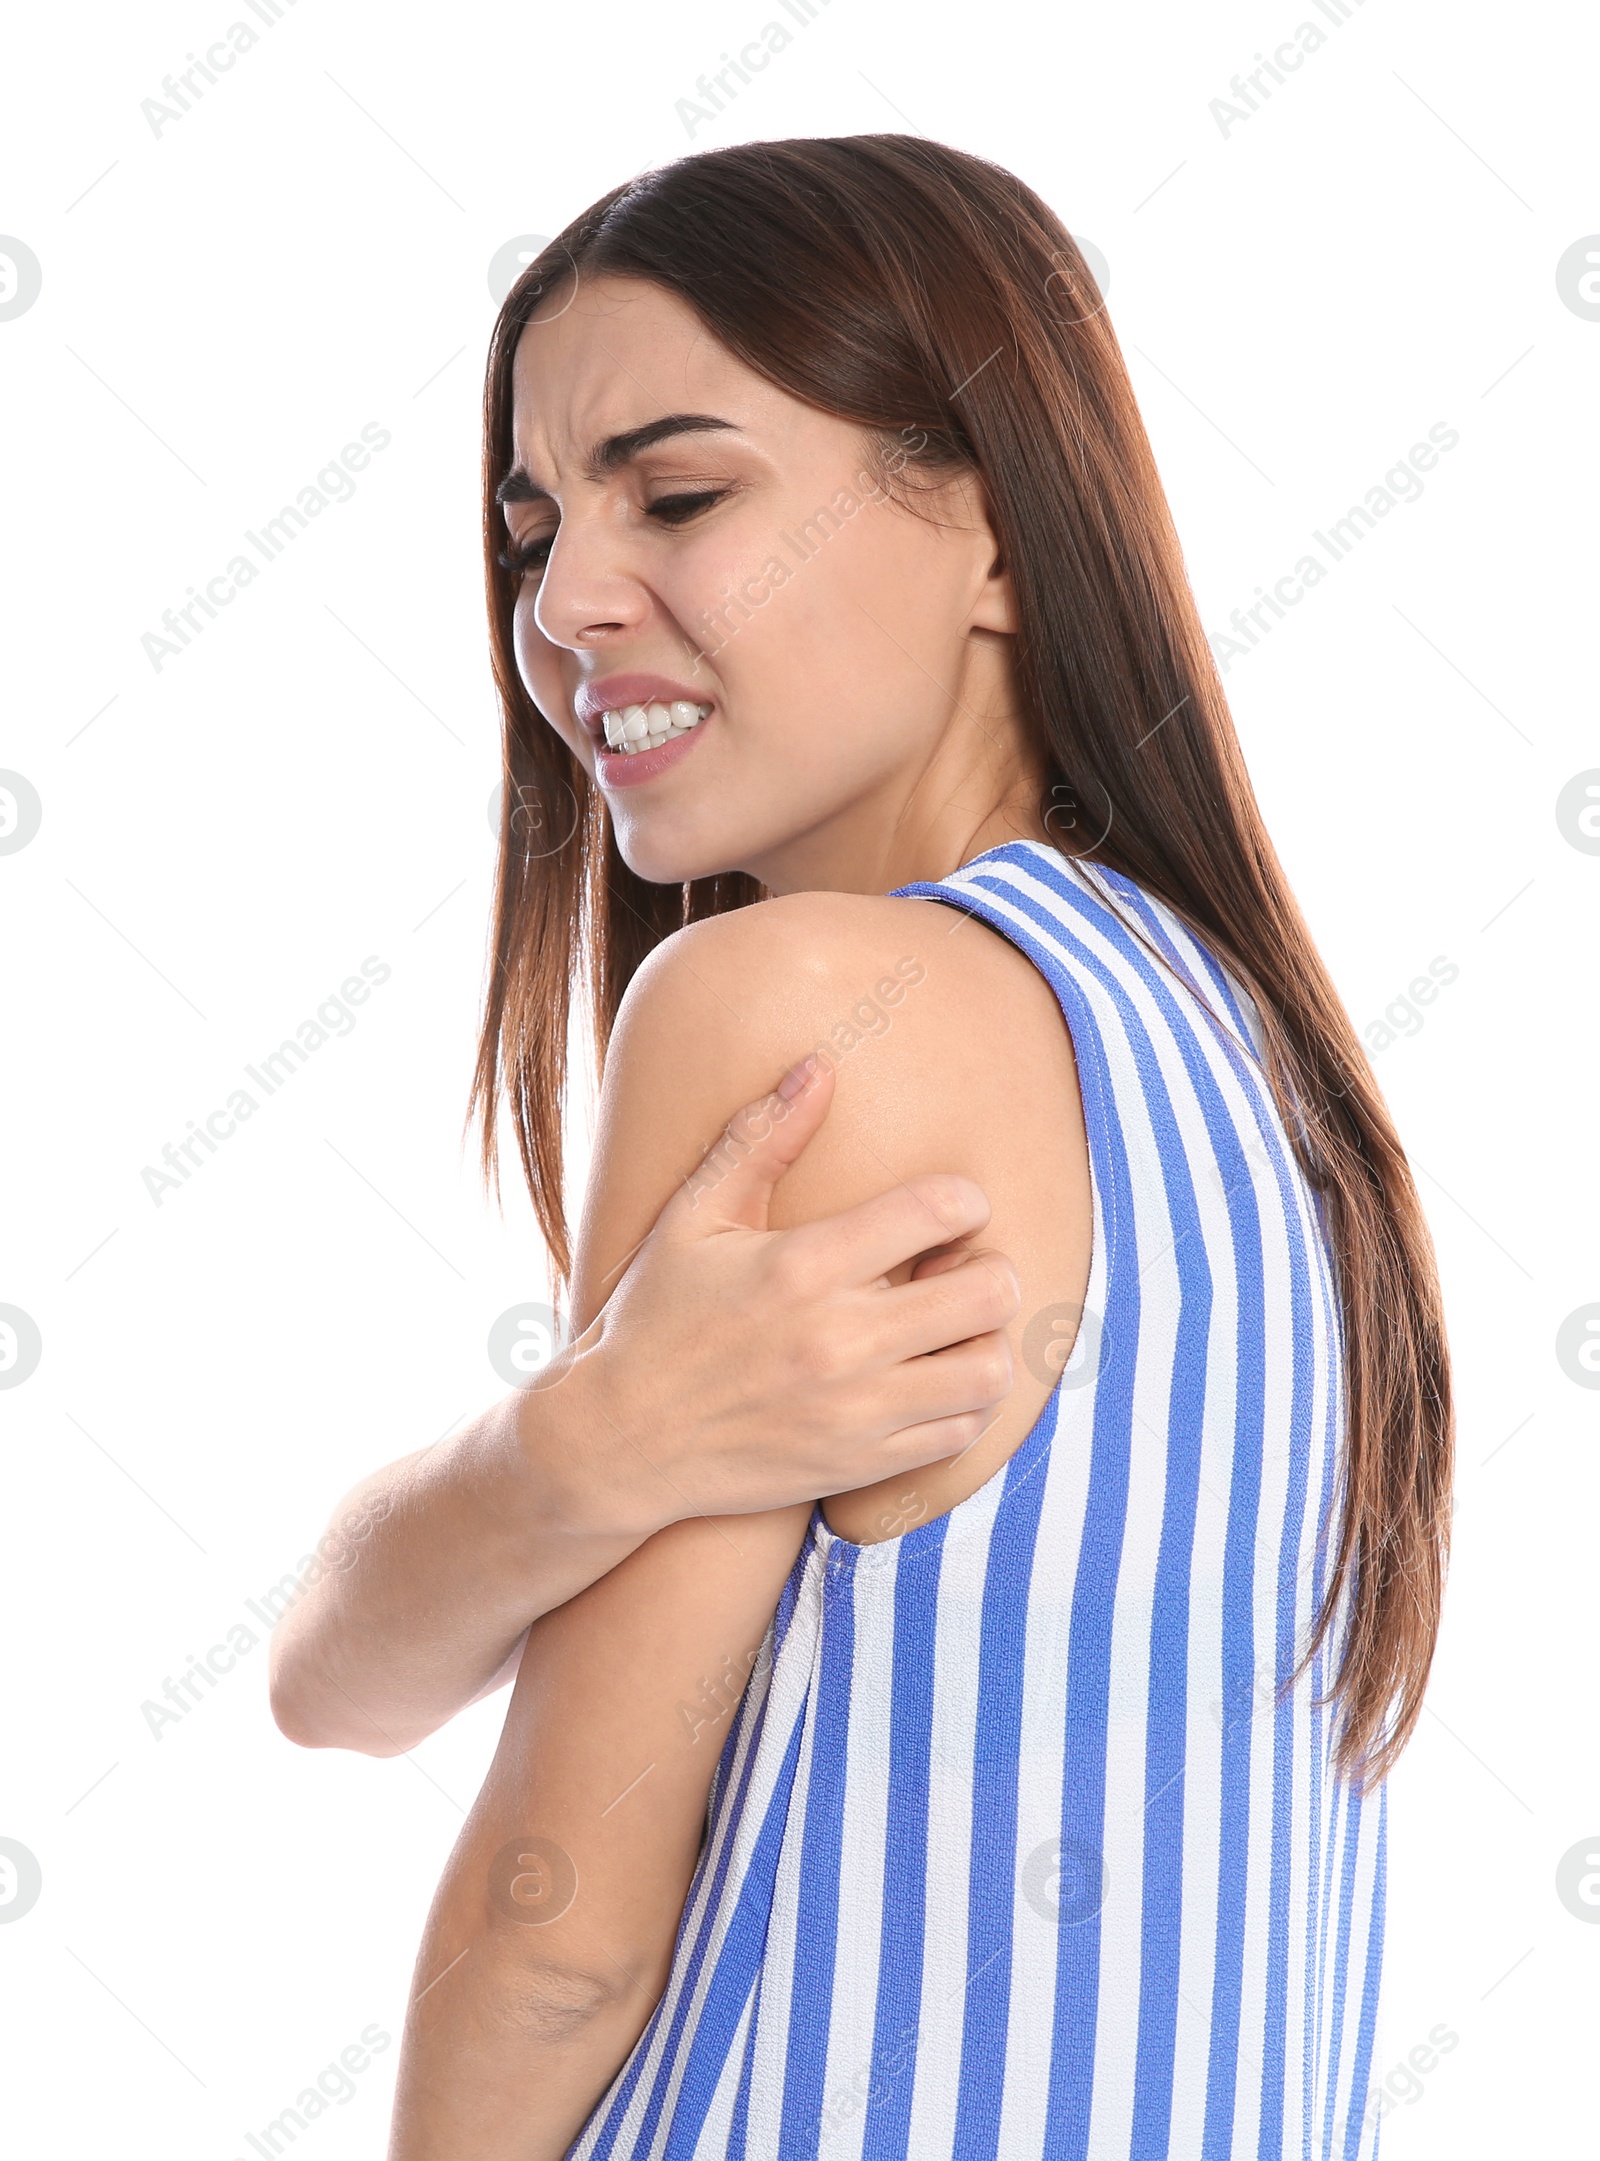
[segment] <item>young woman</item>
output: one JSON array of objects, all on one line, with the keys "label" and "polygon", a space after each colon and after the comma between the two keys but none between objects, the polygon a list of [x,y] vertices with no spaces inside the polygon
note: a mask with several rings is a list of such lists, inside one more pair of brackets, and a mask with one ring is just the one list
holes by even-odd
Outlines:
[{"label": "young woman", "polygon": [[[391,2151],[394,2161],[616,2161],[1364,2155],[1384,1876],[1382,1779],[1416,1720],[1437,1624],[1451,1457],[1447,1368],[1431,1251],[1399,1143],[1260,823],[1113,332],[1076,247],[1040,200],[1002,169],[916,138],[762,144],[692,157],[607,195],[532,264],[501,310],[488,370],[485,510],[495,656],[512,787],[478,1095],[489,1147],[502,1091],[578,1336],[600,1315],[665,1200],[737,1223],[742,1155],[790,1118],[815,1138],[772,1192],[773,1224],[798,1225],[907,1185],[927,1217],[920,1278],[969,1262],[961,1197],[978,1182],[1019,1285],[1012,1388],[978,1439],[923,1469],[757,1513],[681,1516],[529,1629],[499,1753],[441,1884],[417,1969]],[[597,1146],[575,1247],[563,1211],[560,1120],[575,985],[604,1059]],[[700,1163],[729,1110],[768,1091],[764,1108]],[[840,1303],[838,1362],[852,1361],[854,1309]]]}]

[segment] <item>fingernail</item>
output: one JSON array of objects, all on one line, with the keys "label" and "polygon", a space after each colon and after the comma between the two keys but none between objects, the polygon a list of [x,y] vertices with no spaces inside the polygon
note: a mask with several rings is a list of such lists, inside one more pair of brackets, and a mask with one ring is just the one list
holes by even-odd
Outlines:
[{"label": "fingernail", "polygon": [[818,1068],[818,1060],[815,1054],[810,1054],[787,1071],[778,1085],[778,1094],[786,1100],[793,1100],[806,1088]]}]

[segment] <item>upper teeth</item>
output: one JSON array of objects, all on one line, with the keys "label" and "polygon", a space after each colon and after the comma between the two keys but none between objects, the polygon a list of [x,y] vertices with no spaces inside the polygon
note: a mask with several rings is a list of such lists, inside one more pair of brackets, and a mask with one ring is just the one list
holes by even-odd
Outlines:
[{"label": "upper teeth", "polygon": [[676,699],[670,705],[657,702],[606,711],[603,716],[604,738],[608,747],[629,755],[658,746],[674,736],[687,732],[699,724],[711,710],[711,705]]}]

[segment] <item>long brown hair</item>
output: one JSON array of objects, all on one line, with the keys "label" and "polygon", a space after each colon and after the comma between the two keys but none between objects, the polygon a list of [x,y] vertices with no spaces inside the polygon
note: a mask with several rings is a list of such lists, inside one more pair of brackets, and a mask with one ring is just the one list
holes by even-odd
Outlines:
[{"label": "long brown hair", "polygon": [[1041,199],[1001,167],[918,137],[881,135],[744,145],[690,156],[608,193],[545,248],[506,298],[490,344],[485,397],[484,532],[493,663],[504,715],[506,793],[489,986],[473,1094],[487,1176],[497,1180],[497,1102],[507,1096],[522,1165],[559,1281],[571,1266],[562,1188],[562,1129],[572,997],[584,995],[600,1061],[628,980],[655,944],[688,921],[759,899],[762,889],[738,872],[674,887],[646,884],[621,859],[600,793],[525,692],[511,642],[517,579],[500,561],[506,531],[494,490],[511,463],[512,363],[522,326],[587,274],[633,275],[680,296],[739,360],[792,395],[862,426],[870,443],[914,444],[907,471],[976,473],[1017,595],[1015,665],[1020,706],[1049,760],[1045,813],[1075,802],[1101,839],[1081,851],[1159,895],[1245,984],[1262,1014],[1270,1079],[1305,1173],[1322,1200],[1340,1287],[1348,1409],[1335,1547],[1307,1661],[1343,1606],[1348,1616],[1331,1697],[1341,1711],[1338,1758],[1345,1775],[1370,1783],[1386,1773],[1415,1725],[1437,1634],[1448,1526],[1452,1433],[1449,1373],[1434,1254],[1405,1157],[1359,1042],[1312,941],[1261,820],[1118,343],[1080,250]]}]

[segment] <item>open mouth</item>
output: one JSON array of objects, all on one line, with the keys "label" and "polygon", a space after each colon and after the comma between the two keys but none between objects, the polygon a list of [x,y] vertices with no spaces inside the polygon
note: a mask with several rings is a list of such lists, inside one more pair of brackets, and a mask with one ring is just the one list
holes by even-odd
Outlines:
[{"label": "open mouth", "polygon": [[658,701],[606,710],[602,715],[603,739],[608,750],[630,756],[658,748],[694,730],[710,713],[711,705],[676,699],[669,704]]}]

